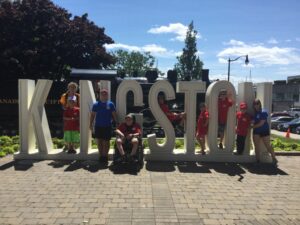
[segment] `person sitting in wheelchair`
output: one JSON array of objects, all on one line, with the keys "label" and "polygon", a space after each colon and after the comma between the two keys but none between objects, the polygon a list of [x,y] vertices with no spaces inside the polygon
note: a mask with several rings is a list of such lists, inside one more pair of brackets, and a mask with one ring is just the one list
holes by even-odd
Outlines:
[{"label": "person sitting in wheelchair", "polygon": [[125,122],[121,123],[117,128],[116,131],[117,139],[116,137],[116,142],[117,148],[121,156],[120,161],[126,162],[124,161],[132,162],[138,159],[135,158],[136,155],[139,143],[139,139],[141,138],[141,128],[139,124],[135,122],[135,116],[132,114],[127,114],[125,118]]}]

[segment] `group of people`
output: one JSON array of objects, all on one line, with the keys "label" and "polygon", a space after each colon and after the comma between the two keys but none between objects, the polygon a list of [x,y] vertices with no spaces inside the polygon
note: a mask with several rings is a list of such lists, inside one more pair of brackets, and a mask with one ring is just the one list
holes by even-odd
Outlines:
[{"label": "group of people", "polygon": [[[142,136],[141,132],[141,128],[139,124],[135,122],[135,118],[133,114],[126,115],[125,122],[118,124],[116,111],[114,103],[108,100],[108,89],[102,89],[99,93],[99,100],[93,104],[93,105],[90,117],[90,128],[93,133],[96,140],[100,156],[100,161],[106,163],[108,162],[108,154],[110,146],[110,142],[112,135],[112,120],[117,125],[116,134],[117,135],[116,144],[121,156],[121,159],[130,161],[133,160],[138,147],[138,139]],[[66,144],[65,148],[69,154],[76,153],[74,144],[79,142],[79,116],[80,96],[77,92],[79,86],[74,82],[69,83],[67,92],[61,96],[60,101],[63,109],[64,131],[64,140]],[[126,155],[122,145],[129,145],[132,149],[131,154]]]},{"label": "group of people", "polygon": [[[124,123],[119,124],[117,118],[116,109],[114,103],[108,100],[108,89],[101,89],[99,95],[99,100],[93,104],[90,120],[90,128],[93,132],[97,142],[101,162],[107,162],[110,145],[110,141],[112,137],[112,120],[116,125],[116,146],[121,156],[121,160],[133,160],[137,150],[139,140],[142,136],[140,125],[136,122],[133,114],[126,115]],[[260,162],[259,142],[263,144],[271,155],[274,164],[278,163],[273,149],[270,143],[270,132],[269,125],[267,121],[268,113],[262,109],[261,101],[257,99],[253,102],[254,116],[248,115],[247,110],[248,106],[245,102],[241,102],[239,106],[239,110],[236,114],[237,121],[236,132],[236,141],[237,151],[233,154],[242,155],[245,147],[245,141],[251,127],[253,130],[253,139],[257,162]],[[64,111],[63,115],[64,123],[64,139],[68,153],[77,153],[73,144],[79,142],[79,112],[80,96],[77,92],[79,86],[74,82],[69,83],[67,92],[62,95],[60,101]],[[226,127],[227,116],[229,108],[235,105],[230,91],[223,90],[219,93],[218,106],[218,127],[219,141],[218,148],[223,149],[224,132]],[[201,154],[205,155],[205,138],[208,132],[209,116],[205,103],[200,103],[199,107],[200,111],[197,122],[196,139],[200,143]],[[187,116],[184,112],[180,113],[175,113],[170,111],[166,103],[164,94],[159,94],[158,100],[160,107],[174,126],[178,125],[183,128]],[[131,151],[127,156],[124,150],[124,146],[130,146]]]},{"label": "group of people", "polygon": [[[236,155],[242,155],[245,147],[246,138],[251,127],[253,130],[253,140],[256,158],[257,162],[260,163],[260,143],[262,143],[271,155],[273,164],[277,164],[277,160],[273,149],[270,143],[270,132],[269,125],[267,119],[269,114],[264,110],[262,109],[262,105],[260,99],[255,99],[253,103],[254,116],[249,115],[247,112],[248,107],[245,102],[241,102],[239,106],[239,110],[236,114],[237,123],[236,128],[236,144],[237,150],[233,153]],[[219,93],[218,104],[218,132],[220,140],[218,145],[219,149],[223,149],[223,145],[224,133],[226,126],[228,110],[235,104],[232,97],[232,93],[229,91],[223,90]],[[206,154],[205,149],[205,137],[208,131],[209,114],[204,103],[200,103],[200,113],[198,117],[197,125],[196,138],[200,145],[202,155]]]}]

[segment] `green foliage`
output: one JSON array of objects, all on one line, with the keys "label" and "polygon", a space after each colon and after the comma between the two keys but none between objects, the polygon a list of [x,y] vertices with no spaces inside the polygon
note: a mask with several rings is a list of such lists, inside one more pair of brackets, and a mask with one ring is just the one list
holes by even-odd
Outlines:
[{"label": "green foliage", "polygon": [[0,151],[0,158],[6,156],[6,153],[2,151]]},{"label": "green foliage", "polygon": [[193,20],[189,25],[186,36],[185,41],[185,46],[182,51],[182,55],[181,55],[177,57],[178,63],[176,64],[174,69],[176,70],[178,74],[178,78],[187,80],[194,79],[198,80],[201,79],[201,75],[202,71],[203,63],[197,54],[198,51],[197,48],[196,40],[197,36],[197,32],[198,31],[194,30]]},{"label": "green foliage", "polygon": [[115,144],[115,139],[111,139],[110,142],[110,146],[114,146]]},{"label": "green foliage", "polygon": [[12,146],[12,147],[14,151],[15,152],[19,151],[20,146],[18,145],[20,144],[15,144],[13,145]]},{"label": "green foliage", "polygon": [[182,149],[184,145],[183,140],[184,139],[176,139],[175,142],[175,148],[178,149]]},{"label": "green foliage", "polygon": [[11,139],[14,145],[15,144],[19,144],[19,136],[17,135],[12,137],[11,138]]},{"label": "green foliage", "polygon": [[273,135],[273,141],[272,139],[271,144],[275,151],[300,151],[300,143],[296,143],[298,142],[292,139],[288,139],[280,137],[275,136],[275,139]]},{"label": "green foliage", "polygon": [[71,67],[80,68],[105,68],[114,62],[113,57],[106,52],[104,45],[113,43],[112,39],[104,33],[104,28],[99,27],[89,20],[87,14],[80,16],[73,16],[64,9],[57,6],[50,0],[24,0],[20,1],[0,1],[0,19],[1,35],[0,47],[1,51],[0,58],[0,68],[1,80],[14,79],[39,79],[43,78],[56,80],[60,80],[69,76]]},{"label": "green foliage", "polygon": [[144,139],[143,142],[144,148],[149,148],[149,144],[147,139]]},{"label": "green foliage", "polygon": [[3,147],[11,145],[13,143],[12,139],[8,136],[1,136],[0,139],[0,147]]},{"label": "green foliage", "polygon": [[130,77],[141,76],[145,76],[146,71],[149,70],[153,70],[153,67],[155,62],[155,58],[148,52],[143,53],[135,51],[130,52],[123,50],[118,50],[112,53],[116,61],[115,65],[110,68],[115,69],[117,69],[119,74],[123,74],[123,76],[126,75]]},{"label": "green foliage", "polygon": [[65,144],[63,139],[53,138],[52,139],[53,143],[56,147],[57,148],[63,148]]},{"label": "green foliage", "polygon": [[11,146],[7,146],[3,147],[2,151],[7,154],[13,154],[14,152],[14,148]]}]

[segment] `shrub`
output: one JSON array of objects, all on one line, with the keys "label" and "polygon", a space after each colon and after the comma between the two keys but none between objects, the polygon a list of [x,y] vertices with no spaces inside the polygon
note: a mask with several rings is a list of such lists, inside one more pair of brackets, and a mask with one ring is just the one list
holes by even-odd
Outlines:
[{"label": "shrub", "polygon": [[176,139],[175,142],[175,148],[178,149],[182,149],[183,147],[183,139]]},{"label": "shrub", "polygon": [[0,158],[6,156],[6,153],[2,151],[0,151]]},{"label": "shrub", "polygon": [[57,146],[54,148],[63,148],[65,143],[64,144],[64,140],[63,139],[53,138],[52,140],[54,145]]},{"label": "shrub", "polygon": [[15,144],[19,144],[20,142],[19,138],[20,140],[20,138],[17,134],[15,137],[14,135],[11,139],[14,145]]},{"label": "shrub", "polygon": [[12,143],[12,139],[8,136],[1,136],[0,139],[0,146],[4,147],[5,146],[10,146]]},{"label": "shrub", "polygon": [[14,148],[11,146],[7,146],[3,147],[2,151],[7,154],[13,154],[14,152]]},{"label": "shrub", "polygon": [[13,145],[12,146],[12,147],[14,151],[15,152],[19,151],[19,146],[20,148],[19,144],[15,144]]}]

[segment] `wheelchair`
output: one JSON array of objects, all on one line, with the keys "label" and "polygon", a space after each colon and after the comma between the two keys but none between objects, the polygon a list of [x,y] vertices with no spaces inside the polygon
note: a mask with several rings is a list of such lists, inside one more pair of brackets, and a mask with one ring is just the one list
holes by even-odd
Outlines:
[{"label": "wheelchair", "polygon": [[[133,160],[129,162],[128,160],[123,161],[122,159],[121,161],[121,156],[117,147],[117,143],[116,142],[114,146],[113,163],[114,165],[125,164],[129,164],[131,163],[141,167],[142,168],[144,164],[144,148],[141,137],[139,137],[138,140],[138,147],[136,153],[132,158]],[[128,142],[126,142],[123,144],[123,148],[126,155],[130,155],[132,148],[132,144]]]}]

